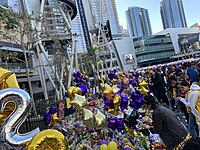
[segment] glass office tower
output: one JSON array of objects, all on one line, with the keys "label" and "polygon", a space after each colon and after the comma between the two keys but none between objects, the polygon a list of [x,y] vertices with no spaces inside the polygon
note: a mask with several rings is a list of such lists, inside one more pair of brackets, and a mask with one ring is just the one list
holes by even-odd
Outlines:
[{"label": "glass office tower", "polygon": [[126,15],[127,19],[128,27],[129,36],[132,37],[138,37],[142,36],[151,35],[152,33],[151,25],[150,22],[148,10],[143,8],[137,7],[129,7],[127,11],[126,10]]},{"label": "glass office tower", "polygon": [[187,27],[187,25],[184,11],[183,7],[182,0],[162,0],[160,3],[160,10],[163,26],[164,29],[169,28],[174,28]]}]

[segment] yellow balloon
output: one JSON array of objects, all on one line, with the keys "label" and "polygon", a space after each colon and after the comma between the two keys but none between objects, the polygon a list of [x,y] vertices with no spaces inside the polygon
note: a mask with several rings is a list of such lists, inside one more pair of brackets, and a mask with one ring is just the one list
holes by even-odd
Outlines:
[{"label": "yellow balloon", "polygon": [[6,88],[19,88],[18,81],[17,83],[16,75],[7,70],[0,67],[0,90]]},{"label": "yellow balloon", "polygon": [[76,111],[80,112],[82,109],[82,107],[86,105],[86,101],[85,96],[80,96],[82,95],[75,94],[75,98],[74,99],[70,104],[75,107]]},{"label": "yellow balloon", "polygon": [[100,150],[108,150],[108,146],[106,144],[102,144],[100,147]]},{"label": "yellow balloon", "polygon": [[140,86],[147,86],[149,84],[143,80],[139,85]]},{"label": "yellow balloon", "polygon": [[74,94],[73,96],[73,90],[77,87],[73,86],[70,86],[68,89],[68,96],[69,98],[73,98]]},{"label": "yellow balloon", "polygon": [[53,125],[59,121],[59,119],[57,115],[57,113],[50,115],[51,117],[50,124],[52,124]]},{"label": "yellow balloon", "polygon": [[117,114],[118,116],[118,112],[114,109],[110,109],[109,107],[108,112],[116,116]]},{"label": "yellow balloon", "polygon": [[73,92],[73,97],[75,94],[82,95],[82,90],[78,87],[76,87],[74,88],[72,94]]},{"label": "yellow balloon", "polygon": [[33,138],[28,145],[27,150],[41,150],[45,149],[52,150],[69,150],[68,144],[64,135],[60,132],[56,130],[48,129],[49,130],[44,130],[39,133],[35,136]]},{"label": "yellow balloon", "polygon": [[150,91],[148,90],[144,87],[144,86],[140,86],[139,92],[142,94],[148,95],[146,94]]},{"label": "yellow balloon", "polygon": [[104,91],[103,92],[106,97],[110,100],[114,94],[113,93],[113,89],[107,84],[105,84],[104,87]]},{"label": "yellow balloon", "polygon": [[125,77],[127,77],[122,73],[124,72],[120,72],[119,74],[119,78],[122,79]]},{"label": "yellow balloon", "polygon": [[115,95],[113,102],[115,111],[118,112],[121,101],[121,97],[119,95]]},{"label": "yellow balloon", "polygon": [[71,106],[70,102],[72,101],[68,98],[66,98],[66,106],[68,110]]},{"label": "yellow balloon", "polygon": [[117,145],[114,141],[110,141],[112,142],[109,142],[108,146],[108,150],[117,150]]},{"label": "yellow balloon", "polygon": [[87,109],[83,108],[83,121],[86,126],[90,129],[93,129],[95,125],[95,118],[93,112]]},{"label": "yellow balloon", "polygon": [[106,116],[98,110],[96,115],[95,116],[96,123],[98,128],[102,128],[106,126],[107,124]]}]

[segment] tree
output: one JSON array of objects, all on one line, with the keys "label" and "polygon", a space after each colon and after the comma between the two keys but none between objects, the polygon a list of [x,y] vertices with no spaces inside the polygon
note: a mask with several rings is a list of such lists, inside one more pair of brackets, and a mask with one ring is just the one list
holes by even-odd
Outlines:
[{"label": "tree", "polygon": [[25,67],[26,67],[26,74],[29,88],[29,92],[31,97],[33,110],[34,110],[35,114],[37,114],[34,101],[33,93],[30,76],[29,69],[29,65],[27,55],[28,49],[31,45],[30,41],[32,32],[31,23],[31,18],[28,14],[27,12],[23,11],[20,13],[14,13],[13,11],[0,7],[0,40],[2,40],[14,43],[19,45],[23,51]]}]

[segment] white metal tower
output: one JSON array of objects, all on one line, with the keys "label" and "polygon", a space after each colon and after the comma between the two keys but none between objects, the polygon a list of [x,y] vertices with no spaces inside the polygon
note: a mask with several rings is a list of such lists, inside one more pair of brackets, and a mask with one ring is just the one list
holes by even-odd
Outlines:
[{"label": "white metal tower", "polygon": [[[46,77],[51,82],[55,90],[56,97],[58,100],[61,99],[66,91],[63,81],[63,76],[67,65],[66,61],[66,57],[56,57],[59,55],[68,55],[70,63],[69,75],[68,80],[68,88],[71,84],[71,82],[74,60],[74,58],[76,55],[75,33],[74,32],[71,25],[71,20],[75,17],[77,13],[76,4],[74,0],[41,0],[40,7],[39,18],[34,18],[34,21],[32,21],[32,26],[34,29],[34,35],[33,35],[35,43],[35,47],[34,56],[36,65],[38,69],[39,74],[43,89],[44,89],[44,95],[46,100],[48,99],[48,95],[46,81]],[[67,50],[71,46],[71,54],[69,54]],[[50,58],[48,54],[55,54]],[[67,47],[68,44],[68,48]]]}]

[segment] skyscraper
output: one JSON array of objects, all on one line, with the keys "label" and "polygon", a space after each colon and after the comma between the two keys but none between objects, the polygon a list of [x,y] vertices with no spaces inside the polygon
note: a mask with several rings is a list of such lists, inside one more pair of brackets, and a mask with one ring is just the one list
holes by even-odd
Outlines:
[{"label": "skyscraper", "polygon": [[77,36],[76,39],[76,44],[77,52],[80,53],[87,52],[87,50],[85,40],[84,34],[82,28],[80,17],[79,13],[78,12],[76,16],[72,21],[72,27]]},{"label": "skyscraper", "polygon": [[121,33],[120,30],[119,22],[118,17],[116,6],[115,0],[91,0],[92,8],[93,8],[93,12],[95,16],[96,21],[95,22],[96,26],[99,26],[99,22],[100,22],[104,25],[105,25],[107,20],[109,20],[111,28],[112,35],[113,34],[117,34]]},{"label": "skyscraper", "polygon": [[19,4],[18,0],[0,0],[0,5],[1,5],[8,8],[13,10],[15,12],[19,12]]},{"label": "skyscraper", "polygon": [[182,0],[162,0],[160,3],[160,11],[163,24],[163,28],[165,29],[168,28],[172,28],[187,27],[185,15],[183,7]]},{"label": "skyscraper", "polygon": [[85,11],[84,7],[83,2],[82,0],[77,0],[77,3],[78,7],[77,7],[79,11],[77,12],[79,12],[82,28],[83,34],[85,41],[86,47],[88,52],[91,53],[91,50],[92,46],[90,37],[89,33],[87,20],[86,18]]},{"label": "skyscraper", "polygon": [[[27,9],[25,10],[29,13],[33,12],[32,11],[30,1],[31,0],[0,0],[0,5],[1,5],[10,9],[14,11],[15,12],[20,12],[24,9]],[[24,7],[24,6],[28,6],[25,8]]]},{"label": "skyscraper", "polygon": [[92,5],[92,0],[84,0],[83,4],[85,15],[87,21],[87,25],[89,29],[93,29],[95,24],[95,17]]},{"label": "skyscraper", "polygon": [[129,36],[132,37],[138,37],[146,35],[151,35],[152,33],[151,25],[150,22],[148,10],[143,8],[137,7],[129,7],[127,11],[126,12],[127,21],[128,27]]}]

